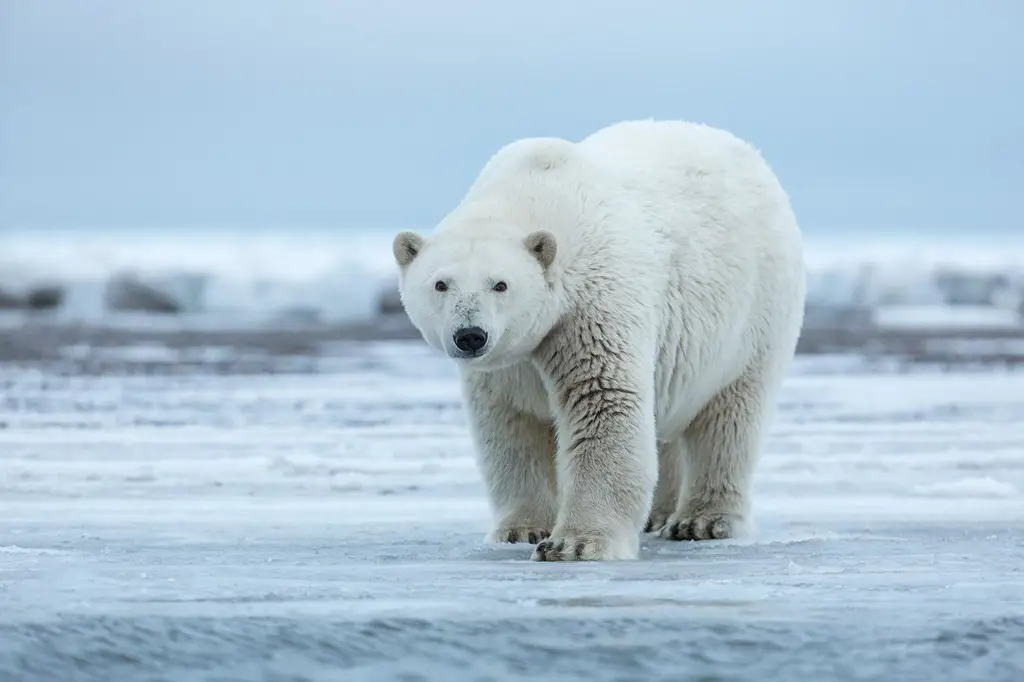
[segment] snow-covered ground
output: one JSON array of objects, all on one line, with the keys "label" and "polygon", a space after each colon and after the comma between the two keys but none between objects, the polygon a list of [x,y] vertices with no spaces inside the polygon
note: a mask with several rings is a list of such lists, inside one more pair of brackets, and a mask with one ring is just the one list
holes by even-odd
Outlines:
[{"label": "snow-covered ground", "polygon": [[[756,532],[743,540],[683,544],[646,538],[641,561],[615,564],[539,564],[529,562],[529,545],[484,546],[488,517],[450,364],[417,343],[378,343],[346,348],[293,372],[229,375],[200,371],[88,376],[39,367],[0,366],[0,681],[239,680],[494,680],[517,679],[654,680],[973,680],[1018,682],[1024,678],[1024,372],[894,372],[869,368],[855,358],[800,358],[787,385],[757,476]],[[146,350],[149,361],[174,358]]]}]

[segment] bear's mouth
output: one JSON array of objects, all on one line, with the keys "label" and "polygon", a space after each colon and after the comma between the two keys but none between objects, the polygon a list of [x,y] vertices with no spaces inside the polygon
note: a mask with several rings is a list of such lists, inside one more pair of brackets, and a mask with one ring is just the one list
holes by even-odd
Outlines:
[{"label": "bear's mouth", "polygon": [[449,355],[452,359],[459,360],[473,360],[482,357],[487,354],[489,349],[487,347],[474,351],[465,351],[458,349],[449,349]]}]

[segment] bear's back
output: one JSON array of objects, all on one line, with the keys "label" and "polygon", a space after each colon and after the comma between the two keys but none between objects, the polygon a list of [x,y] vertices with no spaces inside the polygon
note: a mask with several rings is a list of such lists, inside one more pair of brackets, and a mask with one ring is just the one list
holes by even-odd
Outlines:
[{"label": "bear's back", "polygon": [[727,131],[707,125],[678,120],[636,120],[616,123],[596,131],[578,143],[580,148],[597,158],[603,158],[618,164],[632,165],[636,163],[655,164],[686,159],[695,169],[710,170],[733,170],[737,160],[747,162],[760,160],[760,154],[753,146]]}]

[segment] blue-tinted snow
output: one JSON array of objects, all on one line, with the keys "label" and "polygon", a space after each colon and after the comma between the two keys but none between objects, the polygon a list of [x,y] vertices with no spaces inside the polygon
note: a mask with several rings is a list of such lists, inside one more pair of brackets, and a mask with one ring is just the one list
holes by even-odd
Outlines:
[{"label": "blue-tinted snow", "polygon": [[1024,373],[872,370],[854,359],[801,359],[792,372],[758,471],[755,532],[751,537],[725,542],[675,543],[648,538],[638,562],[610,564],[531,564],[529,545],[484,546],[488,517],[450,364],[416,344],[380,344],[322,360],[318,372],[244,376],[209,373],[89,376],[52,369],[3,367],[0,374],[0,680],[104,680],[590,680],[1024,680]]}]

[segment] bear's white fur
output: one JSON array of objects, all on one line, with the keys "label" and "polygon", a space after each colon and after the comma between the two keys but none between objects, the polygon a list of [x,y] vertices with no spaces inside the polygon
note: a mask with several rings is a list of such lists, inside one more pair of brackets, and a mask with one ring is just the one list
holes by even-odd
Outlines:
[{"label": "bear's white fur", "polygon": [[785,192],[756,149],[726,132],[707,126],[674,121],[635,121],[611,125],[576,143],[551,138],[527,139],[509,144],[492,157],[459,205],[440,222],[431,238],[403,231],[393,241],[404,308],[427,342],[456,359],[478,459],[496,519],[490,540],[535,543],[534,560],[601,560],[638,558],[640,532],[648,527],[668,539],[726,538],[742,532],[749,515],[751,481],[761,441],[802,325],[805,291],[801,235]]}]

